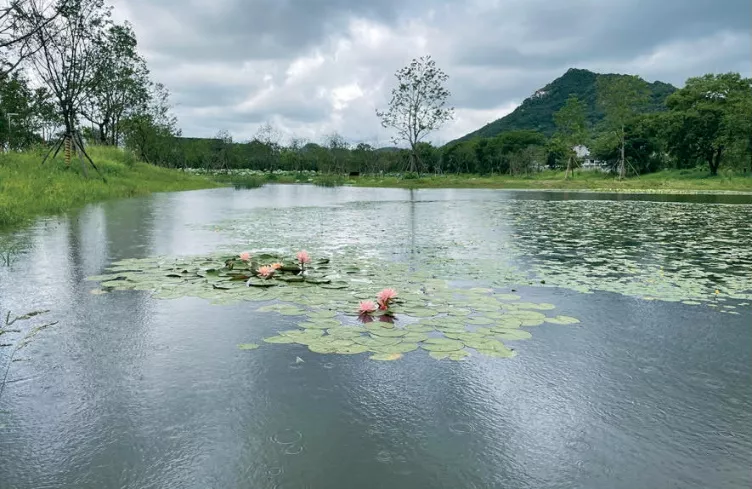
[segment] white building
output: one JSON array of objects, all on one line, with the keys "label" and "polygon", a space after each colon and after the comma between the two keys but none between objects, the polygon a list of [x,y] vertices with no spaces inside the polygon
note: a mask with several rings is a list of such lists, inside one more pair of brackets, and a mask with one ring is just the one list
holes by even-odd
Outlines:
[{"label": "white building", "polygon": [[583,145],[578,145],[573,148],[576,153],[577,157],[581,162],[581,168],[585,170],[596,170],[607,171],[605,163],[599,160],[597,160],[591,157],[589,149]]}]

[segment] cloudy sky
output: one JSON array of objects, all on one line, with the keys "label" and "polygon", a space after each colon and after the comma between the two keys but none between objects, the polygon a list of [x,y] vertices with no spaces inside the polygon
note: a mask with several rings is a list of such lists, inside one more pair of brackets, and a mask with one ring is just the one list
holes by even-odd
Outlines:
[{"label": "cloudy sky", "polygon": [[650,81],[661,80],[681,86],[685,78],[711,72],[737,71],[751,76],[750,0],[266,0],[114,0],[117,20],[127,19],[133,24],[155,79],[170,87],[176,112],[185,136],[212,137],[221,129],[228,130],[237,141],[252,138],[261,123],[270,122],[286,137],[296,136],[318,141],[335,131],[352,142],[364,141],[386,146],[390,134],[381,128],[374,111],[386,106],[394,79],[393,73],[415,57],[430,54],[448,75],[456,119],[429,138],[436,143],[447,142],[508,113],[536,90],[574,66],[595,71],[637,74]]}]

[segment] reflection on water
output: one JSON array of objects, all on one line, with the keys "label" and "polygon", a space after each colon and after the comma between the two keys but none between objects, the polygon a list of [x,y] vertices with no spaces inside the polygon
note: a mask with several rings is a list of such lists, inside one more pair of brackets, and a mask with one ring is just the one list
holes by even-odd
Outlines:
[{"label": "reflection on water", "polygon": [[[749,487],[752,444],[751,310],[730,299],[739,315],[723,314],[710,307],[660,301],[651,302],[614,293],[582,294],[567,288],[520,287],[527,300],[557,304],[557,312],[581,318],[581,328],[539,326],[532,340],[515,344],[522,354],[511,361],[475,357],[459,363],[438,362],[417,353],[394,363],[373,362],[361,357],[319,356],[293,344],[245,352],[235,348],[253,331],[262,337],[294,325],[295,318],[255,313],[253,303],[214,307],[199,299],[157,301],[138,291],[94,296],[82,278],[98,274],[114,259],[205,253],[241,245],[297,248],[300,244],[341,249],[365,249],[424,268],[450,257],[457,263],[500,261],[509,275],[530,271],[565,277],[566,270],[544,270],[560,250],[575,268],[607,255],[643,270],[660,263],[674,284],[694,277],[703,283],[711,272],[738,289],[750,257],[749,206],[722,206],[624,201],[558,201],[550,194],[450,190],[416,191],[271,186],[251,191],[217,190],[173,194],[102,204],[69,219],[51,220],[24,233],[29,246],[8,266],[0,267],[0,312],[52,309],[47,318],[61,323],[33,339],[13,366],[0,405],[0,487],[152,488],[547,487]],[[0,366],[5,366],[7,348],[0,348]]]}]

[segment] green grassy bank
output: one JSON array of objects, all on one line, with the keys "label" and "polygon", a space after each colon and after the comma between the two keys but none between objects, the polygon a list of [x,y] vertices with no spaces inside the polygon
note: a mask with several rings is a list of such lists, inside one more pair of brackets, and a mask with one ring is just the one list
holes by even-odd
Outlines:
[{"label": "green grassy bank", "polygon": [[205,177],[192,175],[177,171],[157,167],[136,161],[131,155],[116,148],[94,147],[86,149],[107,180],[106,184],[92,168],[88,167],[88,178],[84,177],[79,159],[74,158],[68,168],[61,157],[40,165],[44,154],[32,152],[0,154],[0,228],[9,228],[24,224],[39,216],[57,214],[76,209],[86,204],[113,198],[132,197],[156,192],[189,190],[215,187],[220,185]]},{"label": "green grassy bank", "polygon": [[346,183],[364,187],[433,188],[480,188],[503,189],[560,189],[627,192],[631,191],[680,192],[695,192],[700,191],[721,192],[725,191],[752,192],[752,176],[724,173],[711,177],[706,170],[696,170],[670,170],[619,180],[611,175],[595,171],[578,171],[574,177],[564,179],[564,172],[546,171],[529,176],[493,176],[459,175],[428,176],[411,179],[396,177],[365,176],[347,179]]}]

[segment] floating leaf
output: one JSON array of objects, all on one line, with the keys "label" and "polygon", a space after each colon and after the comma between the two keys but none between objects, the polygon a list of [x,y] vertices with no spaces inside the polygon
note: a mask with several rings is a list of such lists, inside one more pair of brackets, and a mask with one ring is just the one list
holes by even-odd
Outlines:
[{"label": "floating leaf", "polygon": [[439,352],[446,352],[455,351],[463,349],[465,345],[460,341],[443,338],[430,338],[421,345],[424,350]]},{"label": "floating leaf", "polygon": [[551,318],[545,318],[545,322],[556,324],[565,325],[581,323],[577,318],[566,316],[558,316]]},{"label": "floating leaf", "polygon": [[295,340],[293,338],[284,336],[272,336],[274,337],[264,338],[264,342],[275,344],[288,344],[295,343]]},{"label": "floating leaf", "polygon": [[238,344],[237,347],[241,350],[254,350],[260,347],[259,346],[258,344],[249,343],[247,344]]},{"label": "floating leaf", "polygon": [[501,340],[522,340],[532,338],[532,334],[527,331],[519,329],[515,329],[503,330],[496,329],[494,332],[496,333],[496,337]]},{"label": "floating leaf", "polygon": [[383,361],[393,361],[401,359],[404,355],[401,353],[378,353],[368,357],[372,360]]}]

